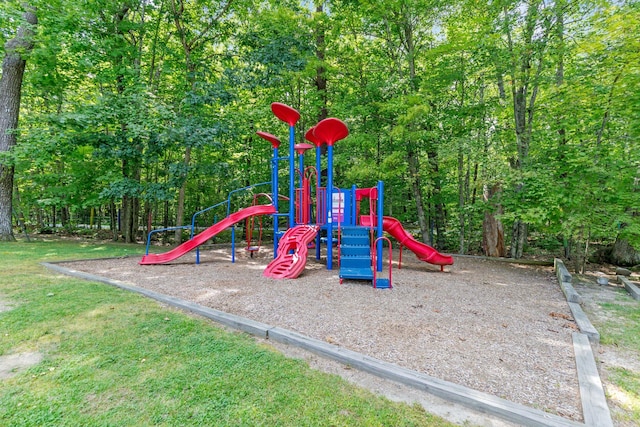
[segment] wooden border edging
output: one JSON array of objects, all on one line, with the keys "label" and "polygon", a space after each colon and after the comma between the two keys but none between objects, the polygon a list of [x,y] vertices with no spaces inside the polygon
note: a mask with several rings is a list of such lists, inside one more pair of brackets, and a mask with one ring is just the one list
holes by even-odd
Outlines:
[{"label": "wooden border edging", "polygon": [[600,379],[595,360],[590,343],[589,338],[581,333],[575,332],[572,334],[576,361],[584,419],[587,426],[602,427],[613,427],[611,416],[602,384]]},{"label": "wooden border edging", "polygon": [[281,328],[276,327],[269,330],[269,339],[287,344],[294,345],[324,357],[337,361],[355,368],[426,392],[452,402],[460,404],[477,411],[499,417],[504,420],[513,422],[525,426],[582,426],[584,425],[561,417],[505,400],[495,396],[442,380],[386,362],[343,348],[318,340],[307,337]]},{"label": "wooden border edging", "polygon": [[599,345],[600,337],[599,333],[595,327],[592,324],[578,303],[568,302],[569,307],[581,333],[585,334],[594,345]]},{"label": "wooden border edging", "polygon": [[562,260],[558,259],[559,258],[554,258],[554,268],[559,282],[566,282],[571,283],[572,281],[572,276],[568,271]]},{"label": "wooden border edging", "polygon": [[592,324],[584,312],[581,306],[583,301],[581,296],[576,292],[571,283],[572,277],[561,260],[556,258],[554,261],[554,267],[562,290],[568,303],[570,309],[578,327],[582,333],[586,334],[594,345],[599,345],[600,336],[599,333]]},{"label": "wooden border edging", "polygon": [[583,299],[574,288],[571,283],[567,282],[560,282],[560,286],[568,302],[579,304],[583,304]]},{"label": "wooden border edging", "polygon": [[572,275],[568,271],[562,260],[555,258],[554,261],[554,268],[561,288],[568,302],[576,303],[581,304],[583,303],[582,297],[576,292],[571,283],[572,281]]},{"label": "wooden border edging", "polygon": [[629,293],[635,300],[640,300],[640,290],[637,285],[636,285],[630,281],[630,280],[623,276],[618,276],[618,278],[623,284],[625,288]]},{"label": "wooden border edging", "polygon": [[[559,281],[567,299],[568,304],[574,318],[581,332],[574,332],[572,335],[584,421],[586,426],[593,427],[614,427],[604,390],[594,357],[592,345],[598,346],[600,338],[599,333],[581,308],[582,299],[570,283],[565,283],[566,278],[569,282],[573,279],[560,259],[554,259],[554,266]],[[565,284],[578,296],[578,301],[572,301],[570,297],[571,293],[565,292]]]}]

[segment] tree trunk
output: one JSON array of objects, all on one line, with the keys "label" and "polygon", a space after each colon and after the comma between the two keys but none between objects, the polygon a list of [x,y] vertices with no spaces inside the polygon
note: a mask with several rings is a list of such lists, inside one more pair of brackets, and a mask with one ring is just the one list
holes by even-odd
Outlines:
[{"label": "tree trunk", "polygon": [[428,151],[427,155],[430,167],[430,172],[433,178],[432,179],[433,190],[432,191],[433,215],[435,230],[435,241],[432,236],[431,243],[438,249],[443,250],[445,247],[445,240],[444,236],[445,230],[445,223],[446,217],[444,204],[443,204],[441,195],[442,187],[441,179],[439,175],[439,162],[437,149],[435,147],[431,146]]},{"label": "tree trunk", "polygon": [[326,69],[324,65],[326,48],[325,35],[325,16],[323,8],[323,2],[319,2],[316,7],[316,11],[318,19],[318,23],[315,28],[316,48],[316,57],[319,64],[316,68],[315,86],[321,102],[320,111],[318,115],[318,122],[328,117],[328,106]]},{"label": "tree trunk", "polygon": [[[510,70],[517,155],[511,162],[511,167],[519,173],[524,168],[527,161],[532,137],[532,129],[535,107],[539,86],[540,77],[544,62],[541,57],[537,58],[535,72],[532,76],[532,69],[536,59],[536,48],[534,40],[534,36],[542,2],[536,0],[529,3],[524,21],[522,45],[520,50],[515,47],[510,27],[506,32],[508,48],[511,58]],[[526,241],[527,225],[516,216],[511,242],[511,256],[516,259],[521,257],[523,253],[523,247]]]},{"label": "tree trunk", "polygon": [[499,185],[491,187],[485,186],[483,193],[484,201],[493,205],[493,210],[485,210],[483,224],[483,240],[482,245],[485,256],[494,257],[503,257],[507,254],[504,242],[504,230],[501,221],[496,218],[496,214],[502,213],[502,207],[496,202],[494,198],[500,191]]},{"label": "tree trunk", "polygon": [[427,244],[431,244],[429,236],[428,227],[425,210],[424,209],[420,178],[420,174],[419,161],[416,153],[411,147],[407,152],[407,158],[412,191],[416,204],[416,208],[421,235],[421,241]]},{"label": "tree trunk", "polygon": [[[10,152],[17,142],[15,132],[18,126],[22,84],[26,62],[23,54],[31,51],[33,47],[33,26],[37,25],[37,19],[34,8],[27,6],[23,16],[25,23],[19,27],[14,38],[5,43],[5,56],[2,63],[2,74],[0,78],[0,154]],[[0,164],[0,241],[15,241],[12,226],[12,202],[14,174],[14,167],[11,161],[2,160]]]},{"label": "tree trunk", "polygon": [[[182,184],[179,190],[177,209],[176,216],[176,227],[180,227],[183,226],[184,218],[184,208],[186,191],[187,183],[187,177],[185,176]],[[184,163],[186,168],[188,168],[190,163],[191,151],[191,147],[186,147],[185,150]],[[178,244],[182,243],[182,229],[176,229],[174,235],[175,243]]]},{"label": "tree trunk", "polygon": [[[163,218],[163,228],[169,228],[169,218],[170,214],[169,209],[169,202],[168,200],[163,203],[164,208],[163,213],[164,211]],[[164,232],[163,234],[162,232],[162,244],[165,245],[168,243],[168,233]]]},{"label": "tree trunk", "polygon": [[[465,224],[466,224],[464,211],[465,209],[465,180],[463,179],[464,163],[464,154],[462,145],[459,141],[458,146],[458,197],[459,219],[459,247],[458,254],[465,254]],[[468,180],[467,182],[467,188],[468,186]]]},{"label": "tree trunk", "polygon": [[125,243],[132,243],[133,241],[132,233],[133,213],[133,207],[134,201],[132,197],[128,196],[124,196],[122,199],[122,232]]},{"label": "tree trunk", "polygon": [[518,219],[514,221],[512,234],[510,256],[515,259],[519,259],[522,257],[525,243],[527,238],[527,224]]},{"label": "tree trunk", "polygon": [[38,230],[42,230],[44,227],[44,221],[43,210],[40,208],[39,207],[36,211],[36,225]]},{"label": "tree trunk", "polygon": [[110,227],[112,234],[112,238],[113,242],[118,241],[118,227],[117,216],[116,207],[115,203],[111,200],[109,208],[110,218]]},{"label": "tree trunk", "polygon": [[61,222],[62,228],[66,230],[70,230],[71,228],[69,210],[67,206],[62,206],[60,210],[61,215]]}]

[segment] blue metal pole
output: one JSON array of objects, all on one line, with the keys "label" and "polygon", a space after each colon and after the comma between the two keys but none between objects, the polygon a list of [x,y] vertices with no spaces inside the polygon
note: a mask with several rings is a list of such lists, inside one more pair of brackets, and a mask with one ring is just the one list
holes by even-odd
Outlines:
[{"label": "blue metal pole", "polygon": [[231,253],[232,259],[231,263],[235,263],[235,226],[234,224],[231,228],[231,230],[232,238],[231,236],[232,242],[232,255]]},{"label": "blue metal pole", "polygon": [[332,271],[332,233],[333,229],[332,218],[333,178],[333,146],[328,144],[328,153],[327,188],[327,269]]},{"label": "blue metal pole", "polygon": [[[378,181],[377,190],[378,195],[377,204],[377,238],[383,237],[383,199],[384,185],[383,181]],[[382,263],[383,243],[382,239],[378,239],[376,250],[377,256],[377,265],[376,267],[378,272],[382,272]]]},{"label": "blue metal pole", "polygon": [[357,203],[356,198],[356,192],[357,188],[355,184],[353,186],[352,184],[351,197],[350,195],[351,201],[351,206],[350,204],[351,209],[349,214],[351,220],[348,224],[353,226],[358,225],[357,213],[356,206]]},{"label": "blue metal pole", "polygon": [[295,161],[294,156],[295,152],[294,148],[295,136],[295,127],[290,125],[289,146],[289,198],[290,196],[289,205],[289,227],[294,227],[295,223]]},{"label": "blue metal pole", "polygon": [[303,190],[304,184],[304,155],[302,150],[299,155],[299,168],[300,174],[299,172],[300,188],[300,203],[299,207],[300,211],[300,219],[303,220],[303,213],[307,208],[306,204],[306,200],[303,200],[303,196],[304,192]]},{"label": "blue metal pole", "polygon": [[301,188],[302,186],[302,180],[304,176],[304,154],[301,152],[299,155],[299,169],[301,178]]},{"label": "blue metal pole", "polygon": [[[323,218],[319,218],[320,213],[319,208],[318,187],[321,187],[321,148],[318,144],[316,147],[316,177],[317,181],[316,194],[316,224],[320,223]],[[321,253],[321,233],[318,231],[316,239],[316,259],[320,261]]]},{"label": "blue metal pole", "polygon": [[[278,165],[278,148],[274,148],[274,153],[272,163],[272,190],[273,204],[277,215],[279,207],[279,187],[278,176],[279,172]],[[276,214],[273,217],[274,247],[274,259],[277,255],[278,243],[279,243],[278,234],[278,224],[279,218]]]}]

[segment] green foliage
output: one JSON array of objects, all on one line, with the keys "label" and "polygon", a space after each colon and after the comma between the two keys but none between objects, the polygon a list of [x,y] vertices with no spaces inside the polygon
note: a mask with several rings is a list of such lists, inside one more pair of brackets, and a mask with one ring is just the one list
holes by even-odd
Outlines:
[{"label": "green foliage", "polygon": [[[525,220],[532,232],[578,240],[613,241],[618,235],[640,246],[638,206],[640,114],[635,106],[640,102],[638,58],[638,2],[524,2],[480,3],[461,0],[446,3],[428,0],[367,2],[337,1],[324,4],[322,13],[295,2],[231,2],[190,1],[174,3],[133,2],[117,3],[94,0],[81,3],[60,0],[34,3],[41,12],[36,46],[27,65],[18,148],[7,156],[15,162],[20,204],[28,215],[52,207],[74,211],[102,207],[125,196],[146,202],[146,207],[172,224],[181,185],[186,184],[185,212],[189,213],[223,200],[230,190],[270,179],[270,147],[254,135],[260,129],[288,140],[286,127],[271,115],[270,102],[285,102],[302,112],[296,133],[298,143],[322,113],[344,119],[351,135],[336,147],[335,180],[340,186],[370,186],[380,179],[386,181],[388,212],[409,223],[418,223],[417,196],[422,196],[425,222],[461,250],[481,246],[483,212],[496,211],[508,231],[513,220]],[[514,101],[520,92],[535,104],[527,114],[527,153],[523,156],[515,130]],[[4,25],[0,42],[13,32],[20,9],[16,2],[2,2],[0,12]],[[482,196],[486,189],[497,189],[499,196],[485,203]],[[318,77],[326,78],[327,90],[318,90]],[[415,160],[418,170],[411,173],[409,159]]]}]

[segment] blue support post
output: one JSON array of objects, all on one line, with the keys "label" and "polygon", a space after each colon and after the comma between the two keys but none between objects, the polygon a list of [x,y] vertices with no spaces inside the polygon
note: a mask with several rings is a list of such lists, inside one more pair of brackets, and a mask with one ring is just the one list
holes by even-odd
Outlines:
[{"label": "blue support post", "polygon": [[232,236],[231,238],[232,242],[231,258],[232,257],[231,263],[235,263],[235,226],[234,224],[231,228],[231,232]]},{"label": "blue support post", "polygon": [[289,227],[295,227],[295,157],[294,159],[295,151],[294,147],[295,137],[295,127],[290,125],[289,140],[289,195],[290,199],[289,204]]},{"label": "blue support post", "polygon": [[305,154],[301,153],[299,155],[299,169],[301,178],[301,188],[302,186],[302,180],[304,176],[304,155]]},{"label": "blue support post", "polygon": [[384,185],[383,181],[378,181],[377,190],[378,195],[377,204],[377,237],[379,240],[377,241],[376,252],[377,265],[376,266],[378,272],[382,272],[382,264],[383,240],[379,238],[383,237],[383,199]]},{"label": "blue support post", "polygon": [[332,216],[333,183],[333,145],[328,145],[328,162],[327,185],[327,256],[327,269],[332,271],[332,247],[333,243],[332,238],[333,225]]},{"label": "blue support post", "polygon": [[306,204],[306,200],[303,200],[302,193],[303,193],[304,181],[304,176],[305,172],[304,165],[304,150],[301,150],[299,155],[299,168],[300,174],[299,172],[300,188],[301,195],[300,200],[300,204],[299,208],[301,212],[300,214],[300,218],[303,219],[303,215],[302,213],[307,207],[302,205]]},{"label": "blue support post", "polygon": [[356,184],[352,185],[351,196],[351,209],[350,213],[351,221],[349,224],[354,226],[359,224],[358,223],[357,214],[356,206],[357,208],[356,193],[357,189]]},{"label": "blue support post", "polygon": [[[278,148],[274,148],[274,153],[272,163],[272,192],[273,204],[277,214],[278,213],[279,205],[279,187],[278,176],[279,172],[278,165]],[[274,259],[277,255],[278,245],[279,241],[278,236],[278,216],[274,214],[273,219],[274,247]]]},{"label": "blue support post", "polygon": [[[318,192],[318,187],[321,187],[321,146],[316,144],[316,173],[317,177],[316,198],[316,222],[317,224],[321,223],[321,218],[318,217],[319,213]],[[321,234],[322,233],[318,232],[316,238],[316,259],[320,261],[321,255]]]}]

